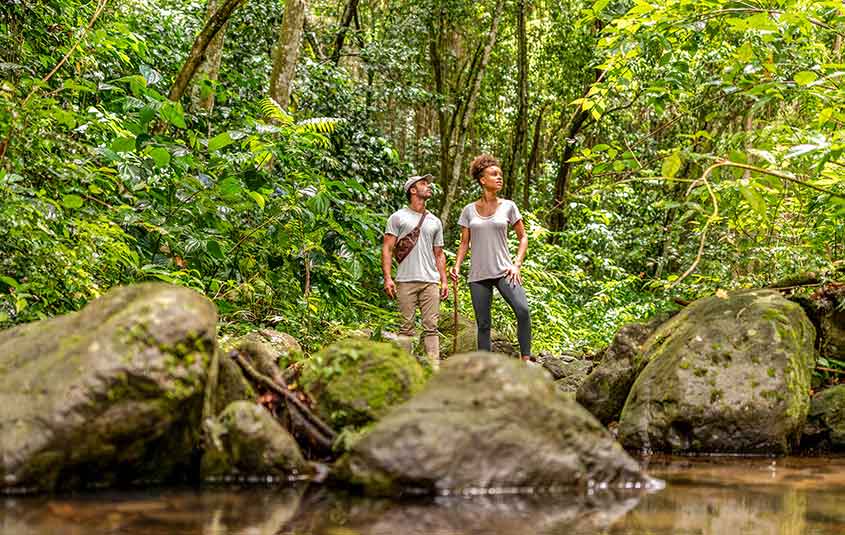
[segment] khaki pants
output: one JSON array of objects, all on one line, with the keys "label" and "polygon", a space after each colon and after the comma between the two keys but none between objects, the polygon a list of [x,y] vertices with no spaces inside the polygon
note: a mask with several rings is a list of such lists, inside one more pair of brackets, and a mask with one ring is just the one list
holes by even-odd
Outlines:
[{"label": "khaki pants", "polygon": [[437,329],[440,308],[439,283],[419,282],[397,282],[397,299],[399,308],[403,321],[399,334],[406,337],[415,337],[415,314],[418,306],[421,312],[423,331],[423,340],[427,356],[435,364],[439,358],[439,337]]}]

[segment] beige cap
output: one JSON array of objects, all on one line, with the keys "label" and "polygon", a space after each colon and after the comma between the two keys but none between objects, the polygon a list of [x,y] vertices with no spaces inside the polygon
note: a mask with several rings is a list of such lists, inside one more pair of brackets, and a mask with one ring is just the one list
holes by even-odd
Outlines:
[{"label": "beige cap", "polygon": [[419,176],[413,176],[409,177],[404,184],[403,189],[407,193],[413,185],[417,182],[421,180],[425,180],[430,183],[434,181],[435,177],[430,174],[427,174]]}]

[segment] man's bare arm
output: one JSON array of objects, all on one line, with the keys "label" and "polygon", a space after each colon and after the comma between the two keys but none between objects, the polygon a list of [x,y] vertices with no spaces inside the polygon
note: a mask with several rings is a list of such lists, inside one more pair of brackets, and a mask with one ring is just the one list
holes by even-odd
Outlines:
[{"label": "man's bare arm", "polygon": [[395,284],[392,278],[392,265],[393,251],[397,241],[397,237],[391,234],[385,234],[383,239],[382,254],[382,267],[384,279],[384,288],[386,293],[391,299],[395,297]]}]

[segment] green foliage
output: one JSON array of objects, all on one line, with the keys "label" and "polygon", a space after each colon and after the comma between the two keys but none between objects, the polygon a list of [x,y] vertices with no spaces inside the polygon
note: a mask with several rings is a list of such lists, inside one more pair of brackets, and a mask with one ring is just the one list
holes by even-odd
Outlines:
[{"label": "green foliage", "polygon": [[[465,101],[466,85],[490,22],[491,2],[409,0],[361,3],[336,67],[331,59],[339,29],[337,2],[313,1],[289,110],[265,97],[283,4],[243,4],[228,23],[219,80],[196,78],[190,95],[175,103],[165,97],[205,17],[205,4],[158,0],[109,6],[86,34],[83,30],[97,5],[76,0],[12,3],[0,18],[0,327],[71,311],[115,285],[155,278],[195,288],[216,301],[224,330],[237,331],[268,324],[297,336],[309,352],[355,327],[396,328],[397,315],[381,291],[380,242],[385,217],[405,202],[400,186],[409,173],[440,170],[441,118],[447,123]],[[753,6],[720,1],[528,2],[529,122],[542,118],[528,206],[520,206],[528,224],[530,247],[523,274],[534,320],[537,351],[594,350],[606,342],[618,326],[666,308],[672,297],[695,298],[722,288],[758,286],[797,272],[829,270],[841,266],[845,247],[844,102],[842,50],[835,47],[845,19],[841,2],[787,1]],[[499,37],[482,84],[466,157],[487,150],[508,161],[517,113],[516,3],[507,3]],[[503,301],[495,300],[496,329],[514,337],[515,321]],[[516,200],[522,202],[533,125],[516,172]],[[545,228],[549,214],[561,207],[565,214],[565,228],[554,236]],[[479,195],[477,186],[465,178],[458,191],[457,208]],[[448,80],[438,93],[432,61],[435,49]],[[589,113],[583,126],[569,138],[570,120],[578,109]],[[568,181],[560,198],[558,168],[569,165]],[[214,94],[212,110],[197,107],[197,96]],[[459,305],[463,314],[472,315],[466,290]],[[724,166],[705,171],[724,160],[751,168]],[[446,229],[447,243],[454,244],[455,227]],[[44,81],[67,53],[69,60]]]}]

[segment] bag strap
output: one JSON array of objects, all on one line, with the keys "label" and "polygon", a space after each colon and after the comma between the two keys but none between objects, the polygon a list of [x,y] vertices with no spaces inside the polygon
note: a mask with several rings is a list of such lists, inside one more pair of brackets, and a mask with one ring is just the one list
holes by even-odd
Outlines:
[{"label": "bag strap", "polygon": [[420,229],[422,224],[424,220],[427,215],[427,211],[428,210],[424,211],[418,222],[416,226],[413,230],[417,230]]}]

